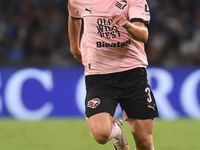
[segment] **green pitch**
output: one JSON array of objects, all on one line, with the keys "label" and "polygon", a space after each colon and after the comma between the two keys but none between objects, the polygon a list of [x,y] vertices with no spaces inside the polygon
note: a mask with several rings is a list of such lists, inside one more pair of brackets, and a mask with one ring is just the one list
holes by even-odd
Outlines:
[{"label": "green pitch", "polygon": [[[0,119],[0,150],[113,150],[112,144],[113,143],[109,142],[105,145],[100,145],[96,143],[90,135],[85,119],[53,119],[33,122],[19,121],[7,119]],[[179,120],[171,121],[155,120],[154,137],[154,142],[155,150],[200,150],[200,146],[199,142],[200,138],[200,121],[194,120]],[[125,121],[124,125],[126,137],[132,150],[134,150],[135,145],[127,123]]]}]

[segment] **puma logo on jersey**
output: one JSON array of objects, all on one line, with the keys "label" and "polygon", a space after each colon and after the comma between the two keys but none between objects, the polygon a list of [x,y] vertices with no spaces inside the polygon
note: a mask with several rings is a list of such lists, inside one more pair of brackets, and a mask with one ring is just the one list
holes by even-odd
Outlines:
[{"label": "puma logo on jersey", "polygon": [[92,11],[92,6],[90,9],[86,8],[85,7],[85,11],[91,12],[89,13],[92,14],[92,13],[91,9]]},{"label": "puma logo on jersey", "polygon": [[123,10],[126,5],[127,7],[127,1],[125,0],[121,0],[120,2],[118,1],[117,0],[115,6],[118,7],[118,8]]},{"label": "puma logo on jersey", "polygon": [[148,104],[148,108],[150,108],[154,110],[155,112],[155,103],[153,106],[149,105]]}]

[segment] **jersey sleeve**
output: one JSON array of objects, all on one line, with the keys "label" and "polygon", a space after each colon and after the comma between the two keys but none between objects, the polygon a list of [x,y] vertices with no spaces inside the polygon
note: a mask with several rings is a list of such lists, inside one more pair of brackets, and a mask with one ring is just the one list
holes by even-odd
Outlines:
[{"label": "jersey sleeve", "polygon": [[130,22],[134,22],[138,21],[139,22],[143,22],[147,27],[149,26],[150,18],[150,13],[148,5],[146,1],[147,0],[132,0],[129,6],[129,10],[128,14],[129,16]]},{"label": "jersey sleeve", "polygon": [[76,6],[74,5],[76,4],[72,4],[74,3],[69,0],[68,5],[68,11],[70,15],[74,18],[78,19],[82,18],[82,17],[79,12]]}]

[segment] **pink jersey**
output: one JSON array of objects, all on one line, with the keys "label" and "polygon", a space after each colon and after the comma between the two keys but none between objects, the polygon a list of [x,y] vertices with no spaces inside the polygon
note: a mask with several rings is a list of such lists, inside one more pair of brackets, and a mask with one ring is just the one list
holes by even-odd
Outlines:
[{"label": "pink jersey", "polygon": [[131,22],[136,21],[145,22],[143,23],[148,24],[150,17],[149,9],[146,0],[69,0],[68,7],[69,12],[72,17],[77,18],[83,18],[84,22],[84,31],[81,42],[81,48],[82,62],[85,67],[85,75],[98,74],[105,74],[124,71],[132,69],[138,67],[146,67],[148,64],[146,54],[144,50],[144,44],[131,38],[125,29],[116,25],[112,29],[110,26],[113,21],[111,17],[113,13],[118,13],[123,15],[125,17]]}]

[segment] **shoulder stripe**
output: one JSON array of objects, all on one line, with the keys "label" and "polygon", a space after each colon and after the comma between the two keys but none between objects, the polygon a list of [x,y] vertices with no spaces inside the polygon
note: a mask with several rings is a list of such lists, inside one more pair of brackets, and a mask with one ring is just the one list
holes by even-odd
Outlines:
[{"label": "shoulder stripe", "polygon": [[131,24],[133,22],[140,22],[144,23],[147,27],[148,29],[149,27],[149,22],[144,20],[141,18],[134,18],[130,19]]},{"label": "shoulder stripe", "polygon": [[72,16],[70,16],[74,19],[83,19],[81,18],[76,18]]}]

